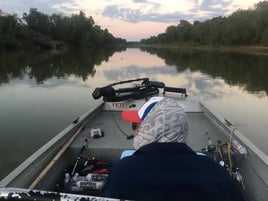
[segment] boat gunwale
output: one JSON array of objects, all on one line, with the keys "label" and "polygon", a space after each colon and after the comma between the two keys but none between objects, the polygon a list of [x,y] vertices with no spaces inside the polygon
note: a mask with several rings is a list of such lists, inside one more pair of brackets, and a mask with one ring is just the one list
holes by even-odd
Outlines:
[{"label": "boat gunwale", "polygon": [[[200,102],[201,107],[203,108],[204,112],[210,120],[214,122],[215,125],[220,129],[228,136],[229,136],[232,130],[235,129],[234,132],[234,136],[236,136],[238,140],[242,143],[248,148],[258,157],[263,161],[263,163],[267,165],[268,167],[268,156],[262,151],[243,134],[233,126],[232,125],[228,126],[228,125],[224,123],[225,119],[214,111],[212,113],[211,110],[204,102]],[[224,128],[220,126],[218,122],[220,122],[221,124],[225,126],[225,128]],[[227,128],[229,132],[225,132]],[[215,117],[213,118],[209,117],[211,116]],[[208,112],[210,113],[208,116]],[[217,122],[215,120],[219,121]]]},{"label": "boat gunwale", "polygon": [[[262,183],[263,187],[262,189],[267,192],[268,188],[268,181],[267,168],[268,160],[267,156],[246,137],[240,132],[236,129],[234,130],[235,127],[231,125],[227,125],[225,119],[213,111],[212,113],[210,108],[208,108],[206,104],[200,102],[200,106],[201,106],[205,116],[220,130],[222,131],[224,135],[229,136],[232,131],[233,130],[234,137],[243,145],[247,147],[247,153],[244,157],[247,162],[238,169],[243,169],[247,172],[250,168],[253,173],[258,179],[260,183]],[[249,189],[247,190],[252,192],[250,194],[254,195],[254,196],[251,198],[255,200],[255,196],[257,197],[261,195],[260,194],[256,193],[255,185],[259,185],[254,182],[250,184],[249,185]],[[243,167],[241,167],[245,165],[248,167]],[[253,187],[255,190],[251,191]],[[263,200],[260,198],[256,200]],[[228,132],[226,130],[227,128]]]},{"label": "boat gunwale", "polygon": [[[91,114],[94,114],[94,111],[98,110],[103,107],[104,103],[103,102],[96,107],[92,109],[91,109],[77,118],[77,120],[68,125],[68,126],[57,134],[40,148],[31,155],[18,166],[13,170],[5,177],[1,180],[0,181],[0,187],[6,187],[11,183],[25,171],[31,166],[47,152],[61,140],[64,139],[64,141],[60,143],[64,144],[70,137],[71,137],[73,132],[72,131],[79,127]],[[52,151],[55,153],[56,149]]]}]

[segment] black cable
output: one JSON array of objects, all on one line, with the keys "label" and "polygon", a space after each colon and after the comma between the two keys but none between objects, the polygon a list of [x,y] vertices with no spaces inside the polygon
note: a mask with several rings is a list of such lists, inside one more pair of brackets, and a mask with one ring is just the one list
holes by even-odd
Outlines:
[{"label": "black cable", "polygon": [[109,111],[116,126],[121,133],[122,135],[126,136],[127,139],[131,139],[135,136],[133,135],[129,135],[121,128],[116,120],[116,119],[109,105],[110,104],[107,104],[109,109]]}]

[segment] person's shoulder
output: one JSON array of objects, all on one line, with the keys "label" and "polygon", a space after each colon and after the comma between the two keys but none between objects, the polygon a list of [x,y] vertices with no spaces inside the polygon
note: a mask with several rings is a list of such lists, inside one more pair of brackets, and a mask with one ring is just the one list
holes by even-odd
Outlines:
[{"label": "person's shoulder", "polygon": [[171,142],[154,142],[143,146],[137,150],[134,154],[134,155],[145,154],[191,154],[189,155],[194,154],[196,153],[185,143]]}]

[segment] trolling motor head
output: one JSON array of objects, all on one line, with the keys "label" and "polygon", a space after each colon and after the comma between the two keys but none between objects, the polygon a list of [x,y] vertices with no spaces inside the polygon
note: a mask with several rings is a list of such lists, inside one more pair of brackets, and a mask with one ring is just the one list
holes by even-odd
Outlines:
[{"label": "trolling motor head", "polygon": [[[159,94],[159,88],[164,88],[165,84],[161,82],[151,81],[150,82],[148,78],[142,78],[144,79],[140,79],[123,81],[115,83],[102,87],[98,87],[93,91],[92,95],[94,99],[98,99],[102,97],[104,101],[110,102],[121,101],[126,100],[131,98],[135,99],[139,99],[149,97],[153,95]],[[133,87],[128,87],[116,89],[113,86],[126,83],[136,82],[137,81],[142,81],[142,83]]]},{"label": "trolling motor head", "polygon": [[97,87],[93,92],[92,95],[94,99],[98,99],[103,96],[105,97],[109,97],[110,99],[114,98],[115,94],[115,91],[113,87],[111,86],[106,86],[104,87],[100,87],[102,88]]}]

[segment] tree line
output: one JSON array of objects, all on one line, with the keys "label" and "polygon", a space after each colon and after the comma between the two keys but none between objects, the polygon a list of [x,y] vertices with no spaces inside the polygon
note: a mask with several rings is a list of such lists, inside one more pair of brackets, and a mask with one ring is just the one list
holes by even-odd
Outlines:
[{"label": "tree line", "polygon": [[16,14],[10,15],[3,13],[0,9],[0,49],[16,48],[21,47],[31,47],[42,49],[59,49],[70,46],[80,48],[92,48],[109,46],[117,44],[125,44],[126,40],[114,37],[107,29],[103,29],[98,25],[96,25],[92,17],[86,17],[85,13],[81,11],[79,14],[73,14],[70,16],[65,16],[58,14],[47,15],[39,11],[35,8],[31,8],[29,13],[24,13],[21,19]]},{"label": "tree line", "polygon": [[192,23],[186,20],[181,20],[178,25],[174,25],[167,27],[165,33],[162,33],[156,36],[153,36],[147,39],[142,39],[141,43],[145,44],[170,43],[193,45],[226,46],[251,45],[259,45],[268,46],[268,1],[262,1],[254,5],[253,9],[243,10],[240,9],[233,13],[227,17],[217,17],[204,21],[205,22],[195,21]]}]

